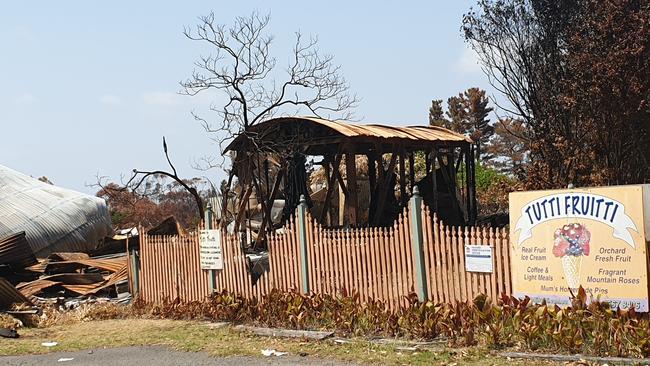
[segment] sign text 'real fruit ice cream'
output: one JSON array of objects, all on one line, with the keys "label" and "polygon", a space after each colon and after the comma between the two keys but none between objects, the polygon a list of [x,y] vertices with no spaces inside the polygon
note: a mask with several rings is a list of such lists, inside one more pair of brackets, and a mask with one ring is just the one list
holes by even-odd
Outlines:
[{"label": "sign text 'real fruit ice cream'", "polygon": [[609,302],[614,307],[629,308],[633,306],[639,311],[648,311],[648,297],[646,244],[650,205],[650,185],[631,185],[598,188],[519,192],[511,193],[509,198],[510,220],[511,265],[514,295],[519,297],[528,296],[537,302],[545,300],[549,303],[567,306],[570,302],[570,291],[582,286],[591,298]]}]

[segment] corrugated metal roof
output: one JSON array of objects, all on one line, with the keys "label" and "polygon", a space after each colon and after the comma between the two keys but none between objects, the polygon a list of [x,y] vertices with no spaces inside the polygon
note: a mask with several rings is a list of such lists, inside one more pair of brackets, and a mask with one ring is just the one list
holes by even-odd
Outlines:
[{"label": "corrugated metal roof", "polygon": [[338,120],[334,121],[312,117],[293,117],[286,120],[308,121],[328,127],[348,137],[360,136],[384,138],[398,138],[412,140],[435,141],[461,141],[472,142],[470,138],[456,132],[441,127],[431,126],[393,126],[374,124],[360,125]]},{"label": "corrugated metal roof", "polygon": [[10,283],[4,278],[0,278],[0,310],[6,310],[11,309],[14,304],[31,304],[31,302],[22,294]]},{"label": "corrugated metal roof", "polygon": [[[279,124],[288,123],[293,123],[314,124],[326,127],[343,136],[352,138],[359,137],[367,137],[383,139],[399,139],[413,142],[417,141],[422,142],[445,142],[472,143],[471,139],[464,135],[441,127],[433,126],[392,126],[376,124],[367,124],[363,125],[339,120],[330,120],[313,117],[280,117],[265,121],[252,127],[252,131],[259,132]],[[241,136],[234,140],[225,150],[228,151],[235,148],[245,137]]]},{"label": "corrugated metal roof", "polygon": [[15,270],[22,269],[38,263],[38,262],[31,249],[26,239],[25,232],[21,232],[4,238],[0,238],[0,264],[8,264]]},{"label": "corrugated metal roof", "polygon": [[25,230],[28,243],[37,257],[43,257],[54,251],[73,252],[92,250],[102,238],[112,235],[110,216],[106,204],[103,199],[48,184],[13,170],[4,166],[0,165],[0,237],[11,235]]}]

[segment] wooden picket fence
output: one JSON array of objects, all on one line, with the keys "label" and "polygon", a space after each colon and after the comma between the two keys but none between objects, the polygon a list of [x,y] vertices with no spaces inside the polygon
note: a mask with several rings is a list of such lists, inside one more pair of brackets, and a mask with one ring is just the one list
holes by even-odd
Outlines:
[{"label": "wooden picket fence", "polygon": [[[156,236],[140,235],[139,267],[139,296],[148,301],[161,302],[165,299],[171,299],[196,300],[205,298],[210,292],[207,272],[200,270],[198,243],[198,233],[194,232],[186,236]],[[129,268],[129,273],[133,273],[138,269]],[[128,266],[133,267],[130,260]]]},{"label": "wooden picket fence", "polygon": [[[305,216],[308,262],[307,279],[310,292],[323,294],[358,293],[361,303],[373,299],[380,300],[393,310],[405,303],[407,295],[415,291],[416,281],[412,234],[412,218],[406,208],[399,216],[392,227],[335,229],[323,228],[308,212]],[[508,235],[506,229],[448,227],[438,220],[426,206],[421,211],[426,286],[429,300],[436,302],[452,302],[472,299],[479,294],[486,294],[495,300],[501,293],[511,294]],[[184,237],[142,235],[140,239],[140,260],[139,293],[144,300],[156,302],[178,298],[184,301],[202,300],[210,293],[208,272],[199,268],[199,240],[197,232]],[[283,228],[269,237],[269,269],[254,284],[250,271],[250,264],[240,245],[237,235],[222,233],[223,269],[215,273],[215,291],[226,290],[249,298],[262,296],[274,288],[284,291],[299,291],[303,290],[299,226],[295,213]],[[465,271],[465,244],[486,245],[493,249],[493,273],[475,273]]]}]

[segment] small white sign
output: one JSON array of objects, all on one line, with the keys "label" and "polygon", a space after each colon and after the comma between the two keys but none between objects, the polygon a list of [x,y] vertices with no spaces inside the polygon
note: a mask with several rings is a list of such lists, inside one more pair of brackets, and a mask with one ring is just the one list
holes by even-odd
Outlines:
[{"label": "small white sign", "polygon": [[493,256],[492,247],[485,245],[465,245],[465,261],[466,271],[470,272],[474,272],[493,273]]},{"label": "small white sign", "polygon": [[221,234],[220,230],[200,230],[200,265],[202,270],[219,270],[223,269],[223,261],[221,241]]}]

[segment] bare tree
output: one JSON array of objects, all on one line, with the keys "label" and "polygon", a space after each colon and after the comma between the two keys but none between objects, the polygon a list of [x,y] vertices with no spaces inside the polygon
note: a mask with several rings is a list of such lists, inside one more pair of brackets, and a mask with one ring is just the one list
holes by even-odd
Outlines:
[{"label": "bare tree", "polygon": [[166,177],[170,178],[186,191],[193,197],[196,207],[196,211],[200,220],[203,221],[203,200],[197,189],[179,176],[176,169],[169,156],[168,149],[165,137],[163,135],[163,150],[171,171],[157,170],[145,170],[133,169],[132,174],[128,180],[119,186],[113,183],[105,184],[104,177],[97,177],[97,181],[93,186],[98,186],[106,196],[118,195],[123,192],[131,192],[135,194],[134,198],[142,197],[146,197],[150,194],[147,189],[149,178]]},{"label": "bare tree", "polygon": [[195,119],[201,122],[206,131],[217,134],[214,140],[218,142],[222,151],[225,143],[242,134],[254,142],[255,136],[249,129],[262,121],[280,113],[287,108],[296,108],[317,116],[348,119],[352,118],[351,110],[358,102],[356,96],[350,94],[349,84],[340,74],[340,66],[334,64],[332,55],[319,53],[317,37],[305,37],[299,32],[295,33],[296,38],[283,81],[277,82],[276,60],[270,53],[273,37],[266,32],[270,19],[269,15],[261,16],[257,12],[247,17],[237,17],[232,27],[216,24],[214,13],[200,17],[196,28],[185,28],[184,33],[187,38],[209,45],[212,51],[209,55],[200,57],[195,64],[196,68],[189,79],[181,82],[182,93],[193,96],[208,90],[218,90],[226,99],[222,106],[211,105],[210,109],[218,114],[221,119],[213,123],[193,112]]}]

